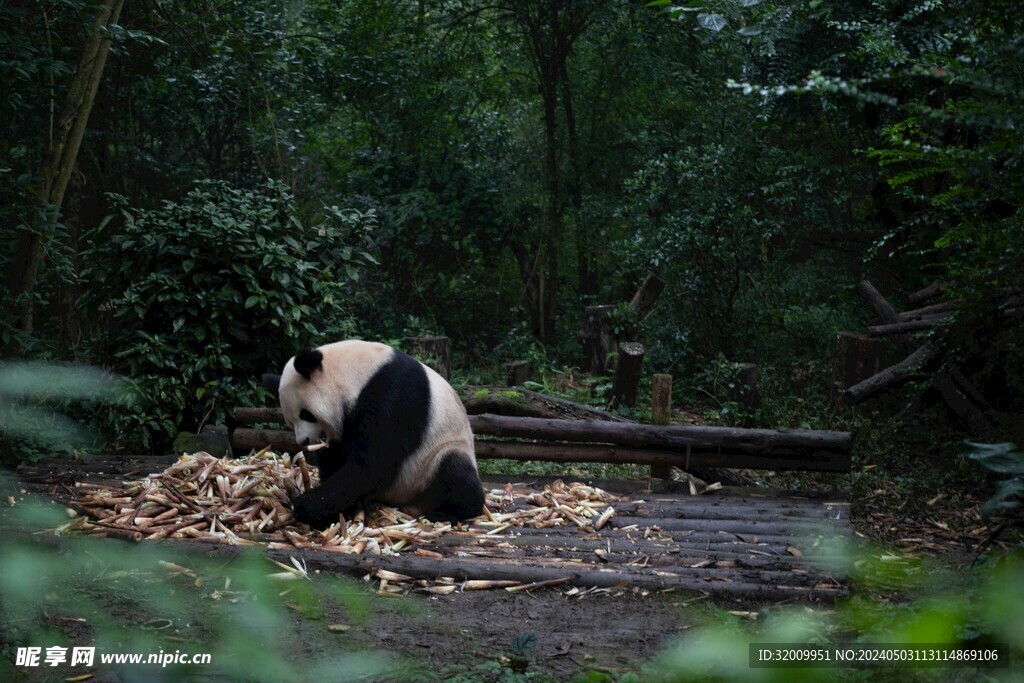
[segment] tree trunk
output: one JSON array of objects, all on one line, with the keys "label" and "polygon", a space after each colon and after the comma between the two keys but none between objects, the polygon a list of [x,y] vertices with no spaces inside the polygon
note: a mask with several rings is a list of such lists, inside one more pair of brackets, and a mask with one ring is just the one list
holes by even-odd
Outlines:
[{"label": "tree trunk", "polygon": [[609,305],[586,307],[579,337],[582,344],[586,360],[585,368],[594,375],[605,375],[608,370],[608,358],[615,348],[616,340],[611,328],[610,313],[616,307]]},{"label": "tree trunk", "polygon": [[60,116],[40,172],[40,185],[37,199],[39,206],[39,224],[23,230],[19,235],[10,275],[10,288],[13,295],[22,297],[19,326],[27,334],[32,334],[34,327],[34,298],[38,274],[46,252],[48,224],[55,222],[59,214],[86,128],[109,52],[110,38],[107,29],[117,23],[124,0],[105,0],[100,9],[63,103]]}]

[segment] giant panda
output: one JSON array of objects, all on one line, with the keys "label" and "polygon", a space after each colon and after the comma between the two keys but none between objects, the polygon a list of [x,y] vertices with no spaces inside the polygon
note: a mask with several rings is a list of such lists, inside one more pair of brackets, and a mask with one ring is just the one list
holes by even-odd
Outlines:
[{"label": "giant panda", "polygon": [[475,460],[473,438],[466,412],[456,392],[438,373],[402,352],[381,343],[346,340],[302,351],[288,361],[281,375],[263,375],[264,384],[278,393],[285,421],[292,427],[300,447],[326,437],[329,447],[319,451],[320,485],[292,501],[297,520],[321,529],[338,520],[338,515],[361,503],[376,501],[398,507],[411,514],[452,521],[472,518],[482,513],[484,495]]}]

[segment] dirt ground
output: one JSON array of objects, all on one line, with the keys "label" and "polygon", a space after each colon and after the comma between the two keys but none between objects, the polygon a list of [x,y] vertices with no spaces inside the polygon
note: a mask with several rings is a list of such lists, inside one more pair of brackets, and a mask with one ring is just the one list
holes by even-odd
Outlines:
[{"label": "dirt ground", "polygon": [[[482,672],[489,663],[493,670],[514,671],[518,642],[526,644],[520,664],[532,680],[566,681],[588,672],[618,673],[638,670],[715,607],[706,598],[694,593],[641,594],[626,590],[587,593],[581,597],[568,595],[564,586],[511,594],[499,589],[434,596],[415,594],[388,598],[375,595],[370,585],[352,585],[359,594],[362,616],[357,616],[336,601],[324,600],[325,613],[312,618],[298,613],[288,619],[290,633],[250,627],[247,632],[257,634],[252,646],[286,650],[290,662],[302,671],[304,662],[314,662],[348,654],[370,653],[386,658],[385,675],[356,680],[446,680],[461,673],[479,681],[494,680]],[[196,620],[160,617],[161,612],[142,609],[122,592],[116,594],[99,585],[88,596],[103,603],[104,611],[123,625],[125,637],[154,623],[169,622],[160,632],[159,645],[166,651],[204,652],[217,632]],[[216,661],[209,667],[104,667],[19,670],[26,681],[71,680],[91,673],[90,682],[119,683],[141,680],[226,680]],[[58,604],[45,611],[47,625],[66,634],[75,646],[98,646],[89,623],[64,615]],[[185,611],[194,614],[211,608],[207,592],[184,590],[180,595],[189,603]],[[151,578],[139,576],[136,587],[144,591]],[[330,625],[347,624],[345,632],[332,632]],[[718,600],[718,608],[741,609],[726,602]],[[239,658],[247,656],[245,650],[233,649]]]},{"label": "dirt ground", "polygon": [[372,640],[384,651],[407,655],[429,670],[436,671],[447,666],[492,660],[514,656],[516,639],[535,635],[535,644],[526,654],[530,661],[530,670],[542,672],[560,680],[566,680],[587,669],[618,671],[634,670],[660,652],[690,625],[684,596],[640,596],[625,593],[587,596],[582,598],[567,597],[557,588],[528,593],[510,594],[500,591],[455,594],[430,598],[416,596],[400,611],[387,610],[375,613],[369,631]]}]

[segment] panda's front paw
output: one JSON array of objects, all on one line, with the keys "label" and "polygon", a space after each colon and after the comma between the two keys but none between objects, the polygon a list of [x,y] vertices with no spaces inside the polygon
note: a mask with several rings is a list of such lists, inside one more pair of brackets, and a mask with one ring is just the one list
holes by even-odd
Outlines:
[{"label": "panda's front paw", "polygon": [[305,493],[296,498],[292,502],[294,514],[297,520],[318,529],[324,529],[338,521],[339,513],[338,508],[322,495],[318,495],[318,491],[314,490]]}]

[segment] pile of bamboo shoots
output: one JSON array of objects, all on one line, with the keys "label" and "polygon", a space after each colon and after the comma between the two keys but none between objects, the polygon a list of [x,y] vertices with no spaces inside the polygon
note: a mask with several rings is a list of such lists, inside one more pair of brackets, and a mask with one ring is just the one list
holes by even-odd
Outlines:
[{"label": "pile of bamboo shoots", "polygon": [[600,530],[616,512],[609,503],[619,499],[599,489],[584,484],[555,481],[542,491],[517,494],[511,484],[488,492],[482,516],[457,526],[410,516],[394,508],[382,506],[355,513],[350,520],[343,517],[322,532],[295,521],[290,500],[318,484],[317,468],[307,466],[303,453],[278,455],[266,449],[239,459],[218,458],[203,452],[183,456],[162,472],[117,486],[86,482],[76,483],[76,496],[69,505],[76,518],[58,530],[58,534],[74,530],[99,535],[123,536],[134,540],[176,538],[241,545],[266,543],[270,549],[294,548],[358,554],[392,555],[407,550],[439,559],[441,554],[423,547],[447,532],[492,537],[514,527],[547,528],[571,523],[588,532]]},{"label": "pile of bamboo shoots", "polygon": [[256,536],[282,529],[295,523],[290,500],[318,483],[316,470],[308,467],[303,454],[278,456],[265,450],[245,458],[237,459],[218,458],[204,452],[186,455],[162,472],[152,474],[141,480],[123,483],[121,487],[85,482],[76,483],[77,497],[70,503],[73,510],[88,516],[74,520],[73,527],[99,535],[126,536],[134,540],[193,537],[207,537],[235,544],[246,542],[238,534]]}]

